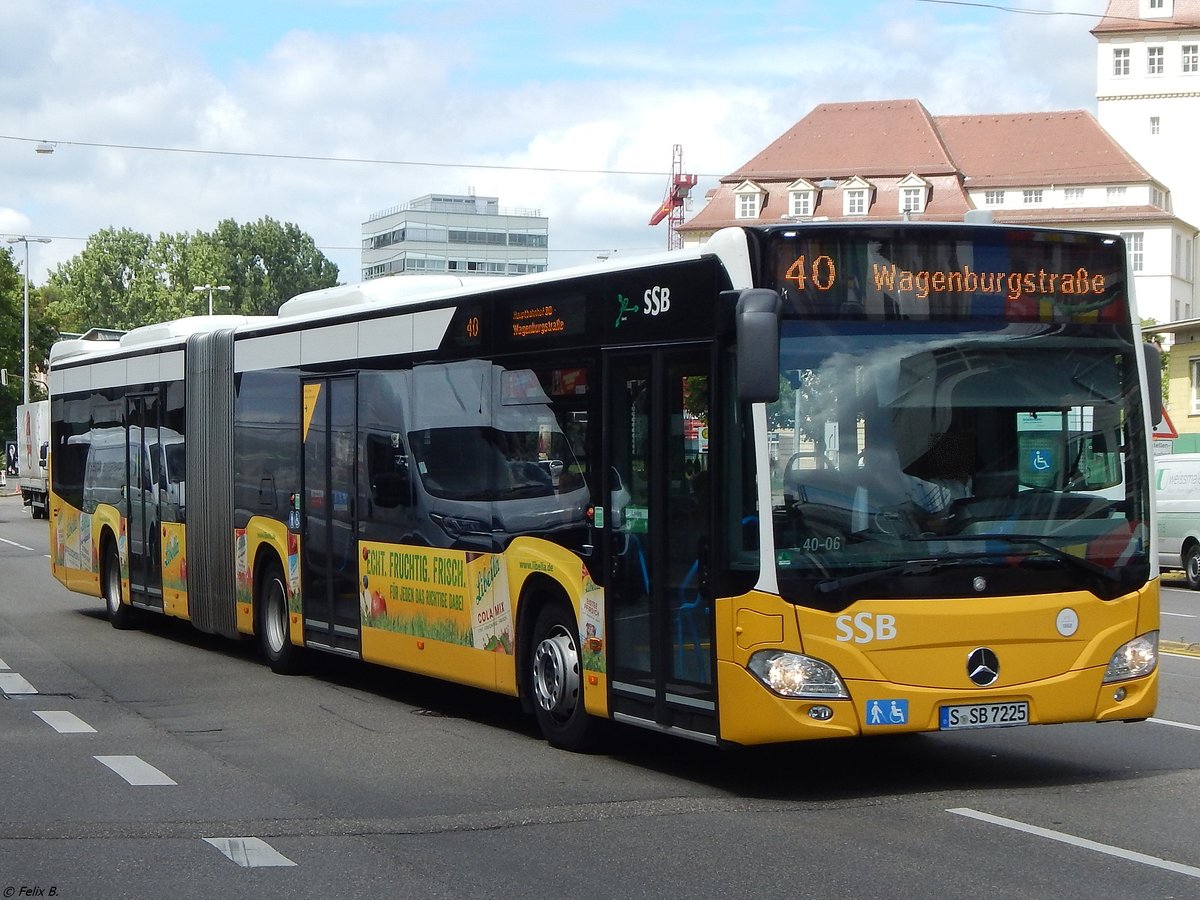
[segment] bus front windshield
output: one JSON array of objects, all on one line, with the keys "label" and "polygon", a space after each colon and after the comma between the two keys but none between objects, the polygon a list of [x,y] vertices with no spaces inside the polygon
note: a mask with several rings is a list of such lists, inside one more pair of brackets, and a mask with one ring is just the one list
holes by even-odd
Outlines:
[{"label": "bus front windshield", "polygon": [[862,597],[974,597],[1085,589],[1109,600],[1136,587],[1148,578],[1148,488],[1141,473],[1146,465],[1136,347],[1114,327],[979,322],[965,327],[933,322],[789,322],[783,323],[780,400],[770,406],[775,563],[782,592],[796,603],[837,610]]}]

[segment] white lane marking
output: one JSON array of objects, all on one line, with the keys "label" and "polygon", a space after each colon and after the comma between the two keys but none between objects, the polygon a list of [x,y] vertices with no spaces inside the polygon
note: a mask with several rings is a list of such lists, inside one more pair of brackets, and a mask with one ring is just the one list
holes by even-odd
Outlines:
[{"label": "white lane marking", "polygon": [[60,733],[96,733],[96,729],[68,711],[34,711],[35,715],[42,719],[45,723]]},{"label": "white lane marking", "polygon": [[1200,618],[1200,615],[1190,614],[1186,614],[1170,612],[1160,611],[1160,615],[1165,616],[1171,616],[1178,617],[1187,618],[1191,619]]},{"label": "white lane marking", "polygon": [[136,756],[125,755],[123,756],[94,756],[95,759],[111,769],[132,785],[138,786],[145,785],[176,785],[177,783],[159,770]]},{"label": "white lane marking", "polygon": [[1191,730],[1200,731],[1200,725],[1172,721],[1151,717],[1147,721],[1157,724],[1164,725]]},{"label": "white lane marking", "polygon": [[36,549],[16,542],[8,539],[0,538],[0,543],[4,543],[20,549],[32,552],[37,552]]},{"label": "white lane marking", "polygon": [[1182,864],[1130,850],[1089,840],[1065,833],[1043,828],[1014,820],[992,815],[967,808],[955,808],[946,810],[951,813],[1093,851],[1200,879],[1200,868]]},{"label": "white lane marking", "polygon": [[0,669],[4,669],[6,670],[10,668],[3,660],[4,659],[0,659]]},{"label": "white lane marking", "polygon": [[37,552],[36,548],[33,548],[5,538],[0,538],[0,542],[20,549],[32,552]]},{"label": "white lane marking", "polygon": [[280,853],[263,840],[253,837],[233,837],[229,838],[204,838],[205,841],[217,849],[233,862],[242,867],[272,867],[295,866],[296,863]]},{"label": "white lane marking", "polygon": [[35,694],[39,692],[23,677],[20,674],[13,672],[0,673],[0,693],[9,695],[22,694]]}]

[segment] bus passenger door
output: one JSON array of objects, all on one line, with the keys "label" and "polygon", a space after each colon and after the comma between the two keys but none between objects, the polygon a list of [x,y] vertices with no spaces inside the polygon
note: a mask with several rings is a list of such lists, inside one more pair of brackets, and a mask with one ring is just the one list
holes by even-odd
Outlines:
[{"label": "bus passenger door", "polygon": [[609,613],[611,707],[617,718],[634,719],[707,737],[716,735],[712,605],[708,594],[709,532],[712,513],[708,479],[707,424],[711,361],[708,347],[614,354],[607,358],[605,435],[609,502],[604,523],[607,552],[606,603]]},{"label": "bus passenger door", "polygon": [[162,451],[159,439],[159,399],[155,393],[126,396],[126,489],[127,541],[131,602],[135,605],[159,610],[163,608],[162,585],[162,568],[159,505],[161,488],[159,482],[162,472],[159,455]]},{"label": "bus passenger door", "polygon": [[361,651],[357,556],[356,449],[357,384],[353,375],[304,380],[303,385],[304,418],[303,431],[302,592],[305,644],[356,657]]}]

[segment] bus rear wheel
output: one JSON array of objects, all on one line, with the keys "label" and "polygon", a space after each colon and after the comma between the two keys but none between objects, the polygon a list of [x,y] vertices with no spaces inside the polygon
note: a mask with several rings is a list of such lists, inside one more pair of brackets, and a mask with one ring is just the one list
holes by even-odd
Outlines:
[{"label": "bus rear wheel", "polygon": [[586,712],[583,704],[581,655],[579,649],[578,632],[571,614],[559,603],[544,606],[538,614],[532,634],[532,651],[529,656],[528,683],[538,724],[548,743],[562,749],[580,751],[589,749],[595,742],[597,724]]},{"label": "bus rear wheel", "polygon": [[287,590],[281,567],[273,561],[263,569],[258,596],[260,641],[263,653],[272,670],[278,674],[296,674],[302,669],[302,650],[291,643]]},{"label": "bus rear wheel", "polygon": [[131,606],[122,603],[122,582],[120,562],[116,547],[111,538],[104,542],[102,577],[102,589],[108,618],[113,628],[121,630],[128,630],[134,626],[134,612]]}]

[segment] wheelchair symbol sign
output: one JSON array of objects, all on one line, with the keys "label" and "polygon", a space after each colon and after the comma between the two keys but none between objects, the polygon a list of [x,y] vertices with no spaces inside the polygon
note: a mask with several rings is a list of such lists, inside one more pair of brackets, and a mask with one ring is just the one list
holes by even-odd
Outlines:
[{"label": "wheelchair symbol sign", "polygon": [[868,702],[867,711],[867,724],[873,726],[892,726],[907,725],[909,716],[908,700],[902,699],[876,699]]},{"label": "wheelchair symbol sign", "polygon": [[1031,467],[1034,471],[1041,472],[1050,471],[1054,466],[1053,457],[1051,452],[1044,448],[1038,448],[1031,451],[1030,462]]}]

